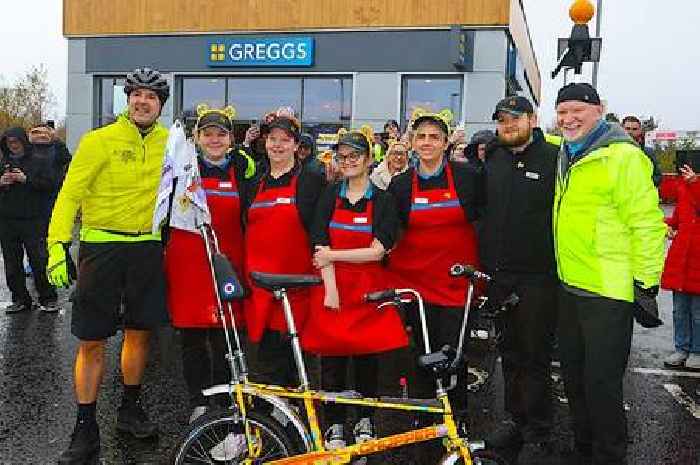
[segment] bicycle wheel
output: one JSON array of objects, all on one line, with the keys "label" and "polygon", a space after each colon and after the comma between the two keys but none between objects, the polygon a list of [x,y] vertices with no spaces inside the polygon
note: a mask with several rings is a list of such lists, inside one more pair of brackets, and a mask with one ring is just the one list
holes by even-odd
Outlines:
[{"label": "bicycle wheel", "polygon": [[[197,421],[186,431],[173,452],[171,463],[176,465],[229,464],[239,464],[242,460],[249,458],[248,449],[245,440],[243,423],[235,411],[220,409],[205,415]],[[269,461],[297,455],[299,452],[278,422],[273,419],[252,411],[247,414],[247,420],[254,438],[256,453],[252,463],[259,464]]]},{"label": "bicycle wheel", "polygon": [[[504,459],[494,452],[487,449],[483,449],[472,452],[472,463],[475,465],[509,465],[509,462]],[[440,463],[440,465],[464,465],[465,462],[458,452],[454,452],[443,459]]]}]

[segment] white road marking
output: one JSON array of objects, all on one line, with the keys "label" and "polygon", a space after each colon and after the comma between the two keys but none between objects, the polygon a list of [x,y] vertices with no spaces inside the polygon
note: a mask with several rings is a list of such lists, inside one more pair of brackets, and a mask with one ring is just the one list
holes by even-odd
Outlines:
[{"label": "white road marking", "polygon": [[700,378],[700,372],[686,371],[679,370],[659,369],[645,368],[639,367],[635,367],[628,370],[636,373],[652,375],[664,376],[675,377],[696,378]]},{"label": "white road marking", "polygon": [[664,384],[664,388],[671,394],[678,403],[691,413],[692,416],[697,419],[700,419],[700,408],[691,397],[684,392],[681,387],[675,384]]}]

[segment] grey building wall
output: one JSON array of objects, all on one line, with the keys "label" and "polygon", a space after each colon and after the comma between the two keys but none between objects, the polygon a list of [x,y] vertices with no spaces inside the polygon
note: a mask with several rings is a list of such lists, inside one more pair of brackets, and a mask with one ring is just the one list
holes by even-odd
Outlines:
[{"label": "grey building wall", "polygon": [[81,135],[93,128],[93,113],[94,109],[93,98],[94,92],[92,75],[86,73],[86,41],[82,39],[68,39],[67,82],[66,123],[67,145],[71,151],[76,150]]},{"label": "grey building wall", "polygon": [[[93,76],[122,74],[138,66],[150,65],[167,72],[171,83],[175,82],[175,73],[233,73],[237,71],[270,73],[295,71],[305,74],[316,72],[354,73],[353,112],[352,126],[368,124],[380,131],[387,118],[400,119],[401,91],[401,76],[405,73],[451,73],[464,75],[462,117],[469,135],[481,129],[494,129],[491,116],[495,103],[506,94],[507,35],[505,30],[496,28],[467,31],[468,55],[467,66],[463,73],[454,66],[454,31],[441,30],[427,31],[390,31],[299,34],[292,35],[316,37],[316,52],[315,65],[310,68],[211,68],[206,63],[205,44],[215,36],[165,36],[69,39],[67,125],[69,148],[75,149],[80,137],[93,127],[98,107]],[[171,97],[164,107],[161,122],[166,125],[172,124],[175,98]]]},{"label": "grey building wall", "polygon": [[507,37],[504,30],[480,30],[475,32],[473,68],[472,72],[465,74],[465,89],[464,96],[466,132],[468,137],[480,130],[496,128],[491,118],[496,103],[505,96],[506,90],[505,74],[507,57]]}]

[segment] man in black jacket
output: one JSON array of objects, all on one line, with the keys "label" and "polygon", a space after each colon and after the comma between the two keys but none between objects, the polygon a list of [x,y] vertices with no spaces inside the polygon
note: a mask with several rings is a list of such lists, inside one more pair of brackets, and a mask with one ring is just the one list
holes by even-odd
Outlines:
[{"label": "man in black jacket", "polygon": [[46,235],[51,214],[54,204],[71,160],[71,155],[67,147],[61,140],[57,138],[54,129],[48,121],[37,125],[31,128],[28,135],[32,146],[33,155],[38,158],[42,158],[47,160],[50,168],[53,170],[52,177],[54,181],[54,188],[45,196],[43,234]]},{"label": "man in black jacket", "polygon": [[32,298],[27,289],[23,266],[24,249],[28,256],[39,297],[40,310],[51,312],[56,311],[57,294],[55,288],[51,286],[46,275],[47,253],[42,237],[42,219],[44,214],[46,199],[54,185],[52,170],[46,161],[34,155],[26,133],[23,128],[12,128],[7,130],[0,140],[0,167],[2,171],[0,178],[0,243],[4,261],[6,281],[12,295],[12,304],[5,309],[6,313],[15,313],[31,309],[33,305]]},{"label": "man in black jacket", "polygon": [[552,411],[550,387],[551,345],[556,319],[557,278],[552,229],[552,213],[555,183],[555,170],[558,147],[546,142],[543,133],[537,126],[537,118],[530,102],[522,97],[507,97],[498,103],[492,118],[497,122],[497,139],[487,147],[485,166],[486,206],[481,219],[479,245],[482,267],[495,278],[488,291],[490,303],[497,305],[513,293],[519,297],[519,304],[500,316],[498,323],[503,337],[500,346],[504,383],[505,408],[511,417],[487,439],[487,444],[516,460],[524,443],[548,443],[552,425]]}]

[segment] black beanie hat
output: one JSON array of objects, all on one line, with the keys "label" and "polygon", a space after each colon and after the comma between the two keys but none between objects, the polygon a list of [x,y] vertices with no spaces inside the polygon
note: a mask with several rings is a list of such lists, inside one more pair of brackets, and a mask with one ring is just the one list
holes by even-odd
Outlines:
[{"label": "black beanie hat", "polygon": [[579,101],[594,105],[600,105],[601,103],[599,95],[594,87],[587,83],[572,83],[560,88],[556,101],[556,106],[563,102],[570,101]]}]

